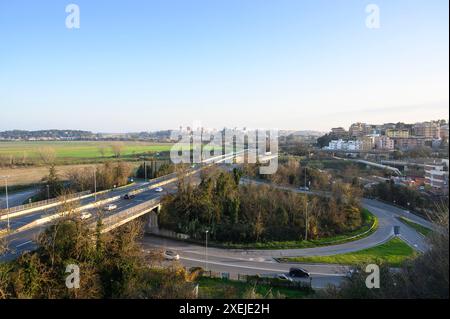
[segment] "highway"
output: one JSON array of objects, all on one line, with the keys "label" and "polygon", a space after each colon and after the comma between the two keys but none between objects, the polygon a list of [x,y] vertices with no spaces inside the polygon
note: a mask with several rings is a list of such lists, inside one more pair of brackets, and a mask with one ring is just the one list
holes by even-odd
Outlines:
[{"label": "highway", "polygon": [[[104,218],[152,199],[161,197],[168,192],[176,191],[176,182],[168,184],[163,188],[163,192],[157,192],[153,189],[137,194],[135,198],[127,200],[122,197],[133,190],[151,186],[154,182],[149,183],[140,183],[127,187],[123,188],[107,193],[111,197],[120,196],[120,199],[110,202],[118,206],[115,210],[107,211],[102,209],[104,205],[97,207],[81,210],[84,212],[88,212],[92,214],[90,218],[85,220],[85,222],[92,222],[101,215]],[[6,254],[0,257],[0,261],[11,259],[25,251],[34,249],[36,246],[35,242],[38,235],[41,232],[49,225],[45,224],[37,227],[14,233],[6,237],[8,242],[8,248],[11,250]],[[58,208],[52,208],[47,210],[44,209],[27,215],[11,219],[11,226],[18,227],[46,216],[50,214],[54,214],[58,212]],[[94,198],[90,197],[80,201],[80,206],[84,206],[89,204],[94,203]]]},{"label": "highway", "polygon": [[[405,216],[425,226],[430,226],[429,222],[398,208],[371,199],[364,199],[362,204],[379,218],[379,228],[369,236],[355,241],[334,245],[302,249],[270,250],[253,250],[208,248],[208,263],[206,263],[204,246],[152,236],[146,236],[142,241],[143,249],[160,248],[173,250],[180,254],[180,260],[185,267],[200,266],[213,271],[244,274],[266,274],[285,273],[296,264],[279,263],[273,258],[292,256],[307,256],[330,255],[356,251],[377,245],[390,239],[393,235],[393,225],[401,225],[400,237],[417,250],[424,251],[429,248],[424,238],[413,229],[401,223],[396,217]],[[121,199],[114,202],[118,207],[113,211],[102,211],[103,216],[109,216],[149,200],[160,197],[167,192],[176,192],[176,181],[164,186],[164,192],[160,193],[151,189],[138,194],[135,199],[126,200],[122,197],[131,190],[146,187],[152,184],[139,184],[108,193],[109,197],[121,195]],[[328,284],[337,284],[342,281],[348,271],[347,267],[340,265],[301,265],[311,273],[313,287],[320,288]],[[7,236],[9,247],[13,249],[7,254],[0,257],[0,261],[14,258],[24,251],[34,249],[36,245],[34,241],[36,237],[45,227],[45,225]],[[15,223],[27,222],[50,212],[42,211],[27,216],[17,217]],[[270,186],[300,193],[306,192],[294,188],[272,185]],[[100,208],[93,208],[86,210],[92,213],[92,219],[96,218]],[[83,205],[93,202],[92,198],[83,201]],[[324,191],[319,194],[324,195]]]},{"label": "highway", "polygon": [[[30,188],[32,189],[28,189],[9,193],[8,200],[9,207],[19,206],[20,205],[29,198],[35,195],[39,192],[39,188]],[[6,208],[6,194],[2,194],[4,195],[0,195],[0,209],[2,209]]]}]

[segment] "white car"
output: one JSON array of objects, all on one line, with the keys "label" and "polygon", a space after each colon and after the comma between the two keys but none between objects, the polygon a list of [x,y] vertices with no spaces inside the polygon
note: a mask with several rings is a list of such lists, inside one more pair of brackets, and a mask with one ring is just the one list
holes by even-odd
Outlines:
[{"label": "white car", "polygon": [[285,274],[279,274],[278,273],[277,278],[280,280],[292,282],[293,280],[293,279],[289,277]]},{"label": "white car", "polygon": [[155,192],[162,192],[163,190],[164,189],[160,187],[156,187],[158,188],[155,188]]},{"label": "white car", "polygon": [[114,204],[110,204],[106,206],[105,205],[104,210],[109,211],[111,211],[117,208],[117,205]]},{"label": "white car", "polygon": [[175,252],[170,250],[166,250],[163,255],[166,260],[178,260],[180,259],[179,255]]},{"label": "white car", "polygon": [[82,220],[89,219],[92,215],[91,213],[87,212],[82,212],[80,216],[81,221]]}]

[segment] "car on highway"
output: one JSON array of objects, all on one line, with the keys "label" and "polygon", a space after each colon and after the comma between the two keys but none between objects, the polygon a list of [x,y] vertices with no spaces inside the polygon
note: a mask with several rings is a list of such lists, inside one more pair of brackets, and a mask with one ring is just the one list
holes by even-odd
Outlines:
[{"label": "car on highway", "polygon": [[298,267],[294,267],[296,268],[290,268],[289,275],[290,277],[299,278],[306,278],[310,277],[310,273],[306,270],[302,268]]},{"label": "car on highway", "polygon": [[83,220],[90,219],[88,218],[92,217],[92,214],[88,212],[82,212],[80,215],[80,219]]},{"label": "car on highway", "polygon": [[309,187],[299,187],[299,190],[302,191],[309,191],[310,190]]},{"label": "car on highway", "polygon": [[115,210],[117,207],[117,205],[113,204],[108,204],[110,205],[106,205],[104,208],[104,210],[109,211]]},{"label": "car on highway", "polygon": [[179,255],[175,252],[170,250],[166,250],[163,255],[166,260],[178,260],[180,259]]},{"label": "car on highway", "polygon": [[127,200],[130,199],[132,199],[136,197],[136,195],[132,194],[125,194],[123,198]]},{"label": "car on highway", "polygon": [[294,280],[285,274],[279,274],[275,277],[278,279],[283,281],[287,281],[291,282]]},{"label": "car on highway", "polygon": [[162,192],[163,190],[164,189],[160,187],[156,187],[158,188],[155,188],[155,192]]}]

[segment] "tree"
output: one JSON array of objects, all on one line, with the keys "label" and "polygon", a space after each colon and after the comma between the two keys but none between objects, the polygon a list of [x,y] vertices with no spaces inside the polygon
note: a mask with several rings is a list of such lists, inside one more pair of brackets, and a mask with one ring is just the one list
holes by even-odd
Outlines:
[{"label": "tree", "polygon": [[49,168],[49,173],[44,179],[43,177],[43,182],[44,184],[41,190],[41,197],[46,198],[49,196],[51,198],[57,197],[57,196],[61,195],[63,190],[64,186],[57,173],[55,165],[52,163]]},{"label": "tree", "polygon": [[38,149],[38,153],[40,158],[43,163],[47,165],[54,164],[54,162],[56,157],[56,153],[54,149],[50,147],[43,147]]},{"label": "tree", "polygon": [[124,144],[119,142],[118,142],[111,145],[111,149],[115,157],[118,158],[121,156],[124,149]]},{"label": "tree", "polygon": [[107,146],[106,146],[102,144],[98,146],[98,150],[101,156],[101,157],[105,157],[106,152],[107,154],[107,148],[108,150]]}]

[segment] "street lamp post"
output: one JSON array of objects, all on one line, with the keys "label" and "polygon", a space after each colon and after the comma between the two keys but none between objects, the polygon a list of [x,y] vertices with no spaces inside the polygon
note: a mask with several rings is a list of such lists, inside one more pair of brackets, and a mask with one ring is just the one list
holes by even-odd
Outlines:
[{"label": "street lamp post", "polygon": [[97,199],[97,192],[96,177],[96,169],[94,166],[94,173],[93,171],[94,181],[94,200],[96,203]]},{"label": "street lamp post", "polygon": [[205,233],[206,234],[205,241],[205,271],[208,271],[208,234],[209,230],[206,230]]},{"label": "street lamp post", "polygon": [[306,219],[305,226],[305,239],[307,242],[308,238],[308,230],[309,226],[308,217],[308,199],[306,198],[305,215]]}]

